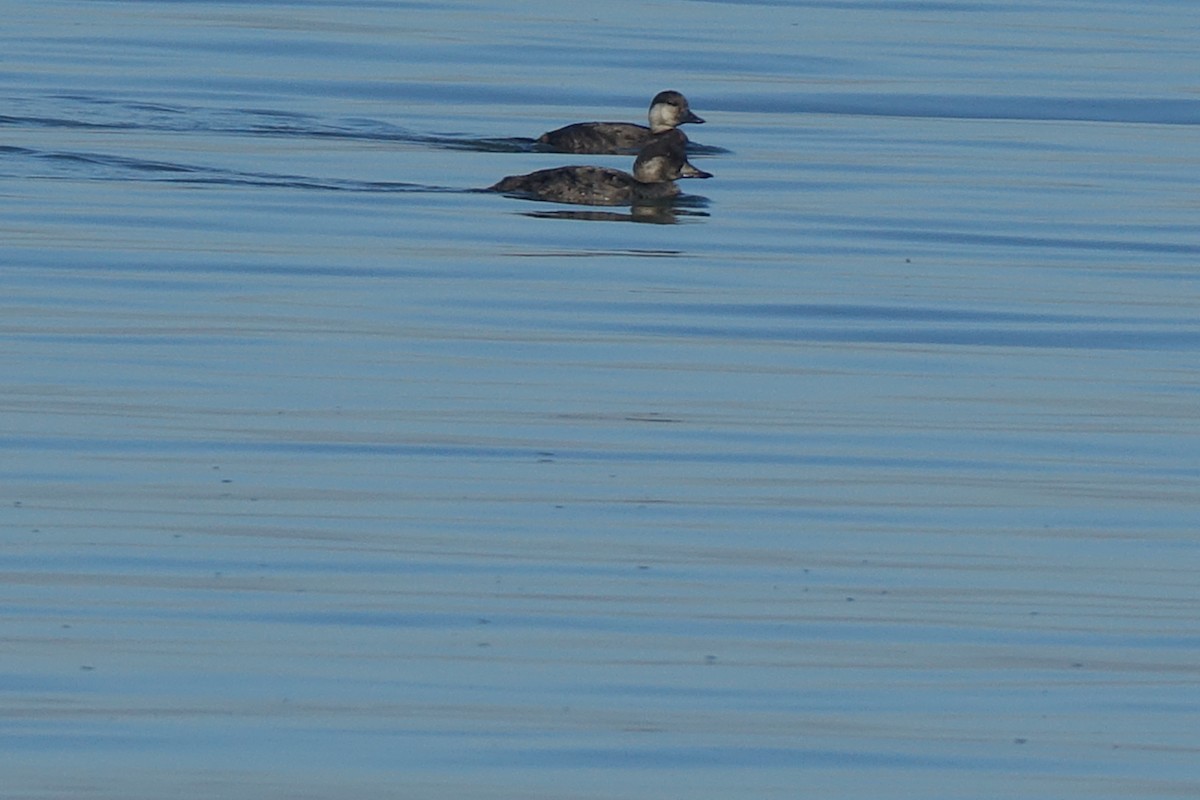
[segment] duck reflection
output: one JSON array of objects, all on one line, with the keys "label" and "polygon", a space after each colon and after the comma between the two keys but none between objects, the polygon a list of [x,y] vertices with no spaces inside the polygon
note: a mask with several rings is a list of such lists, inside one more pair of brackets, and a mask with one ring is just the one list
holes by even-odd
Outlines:
[{"label": "duck reflection", "polygon": [[707,212],[690,209],[680,209],[671,204],[659,204],[633,205],[628,212],[593,210],[569,210],[535,211],[523,212],[524,216],[543,219],[564,219],[588,221],[628,222],[655,224],[677,224],[689,217],[709,217]]}]

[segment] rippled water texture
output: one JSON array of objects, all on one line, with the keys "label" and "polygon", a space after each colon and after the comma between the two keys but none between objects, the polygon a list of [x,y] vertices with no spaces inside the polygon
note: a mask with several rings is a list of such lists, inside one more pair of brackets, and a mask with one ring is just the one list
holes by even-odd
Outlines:
[{"label": "rippled water texture", "polygon": [[[1200,87],[1194,62],[1200,22],[1193,0],[997,2],[616,2],[603,4],[0,0],[0,523],[0,772],[4,798],[412,798],[581,800],[779,798],[1175,798],[1200,796],[1200,587],[1196,522],[1200,517],[1200,200]],[[542,153],[534,137],[572,121],[642,120],[651,95],[680,89],[706,124],[688,126],[692,161],[715,178],[681,182],[685,198],[653,213],[533,202],[477,191],[508,175],[571,163],[630,169],[631,157]]]}]

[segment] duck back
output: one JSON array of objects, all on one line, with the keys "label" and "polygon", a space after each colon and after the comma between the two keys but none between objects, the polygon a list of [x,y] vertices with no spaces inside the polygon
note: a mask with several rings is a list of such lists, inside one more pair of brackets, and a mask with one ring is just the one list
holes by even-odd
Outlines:
[{"label": "duck back", "polygon": [[536,141],[557,151],[584,154],[611,154],[626,151],[637,151],[651,136],[650,128],[630,123],[600,122],[576,123],[544,134]]},{"label": "duck back", "polygon": [[525,175],[509,176],[488,188],[494,191],[542,200],[573,204],[598,205],[630,205],[635,203],[670,198],[679,194],[679,188],[672,182],[645,183],[620,170],[591,166],[565,166],[537,171]]}]

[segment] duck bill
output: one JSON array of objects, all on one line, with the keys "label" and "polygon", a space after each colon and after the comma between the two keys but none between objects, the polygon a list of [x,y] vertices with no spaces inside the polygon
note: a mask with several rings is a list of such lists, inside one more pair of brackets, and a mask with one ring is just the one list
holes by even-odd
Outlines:
[{"label": "duck bill", "polygon": [[682,123],[687,123],[702,124],[706,121],[693,113],[689,110],[687,114],[682,121]]},{"label": "duck bill", "polygon": [[712,174],[698,169],[688,162],[685,162],[680,171],[680,178],[710,178],[714,176]]}]

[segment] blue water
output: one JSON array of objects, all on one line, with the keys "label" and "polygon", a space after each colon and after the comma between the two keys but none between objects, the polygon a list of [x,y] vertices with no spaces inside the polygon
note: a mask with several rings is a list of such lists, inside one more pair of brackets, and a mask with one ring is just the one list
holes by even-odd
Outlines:
[{"label": "blue water", "polygon": [[[1196,518],[1200,518],[1200,148],[1200,92],[1194,67],[1200,16],[1190,2],[618,2],[588,6],[514,2],[0,2],[0,526],[0,796],[8,798],[612,798],[1177,798],[1200,794],[1200,588]],[[687,196],[668,214],[558,206],[474,191],[508,175],[574,162],[629,169],[630,157],[538,153],[533,137],[574,120],[642,120],[650,96],[667,87],[683,91],[707,124],[689,126],[694,162],[714,179],[680,182]]]}]

